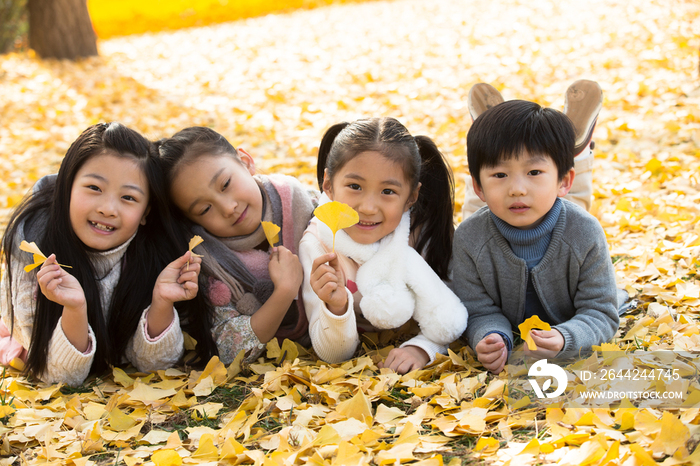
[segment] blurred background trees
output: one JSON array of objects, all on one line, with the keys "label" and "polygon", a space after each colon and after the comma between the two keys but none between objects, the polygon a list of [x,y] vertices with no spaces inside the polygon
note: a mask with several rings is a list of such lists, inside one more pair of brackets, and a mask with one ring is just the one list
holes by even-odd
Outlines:
[{"label": "blurred background trees", "polygon": [[19,46],[23,36],[26,37],[27,29],[26,0],[0,0],[0,54],[8,52]]},{"label": "blurred background trees", "polygon": [[27,5],[29,20],[29,45],[41,58],[75,59],[76,58],[97,55],[96,36],[92,26],[86,0],[27,0]]},{"label": "blurred background trees", "polygon": [[0,53],[5,53],[28,45],[42,58],[74,59],[76,58],[97,55],[96,39],[85,0],[0,0]]}]

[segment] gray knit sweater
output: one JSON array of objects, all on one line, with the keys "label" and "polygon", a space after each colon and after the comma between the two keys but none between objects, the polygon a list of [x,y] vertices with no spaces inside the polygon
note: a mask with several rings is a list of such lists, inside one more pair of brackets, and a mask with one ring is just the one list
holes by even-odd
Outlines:
[{"label": "gray knit sweater", "polygon": [[528,273],[532,274],[533,283],[546,314],[539,317],[563,334],[565,341],[563,352],[577,352],[609,340],[613,337],[619,325],[617,310],[617,293],[614,272],[604,232],[597,220],[581,208],[566,200],[562,200],[562,208],[554,228],[549,246],[542,260],[529,272],[525,260],[517,257],[496,226],[487,207],[482,208],[460,225],[456,231],[453,246],[453,279],[451,285],[454,291],[469,310],[470,318],[465,334],[472,349],[488,333],[495,331],[502,332],[512,340],[512,330],[524,320]]}]

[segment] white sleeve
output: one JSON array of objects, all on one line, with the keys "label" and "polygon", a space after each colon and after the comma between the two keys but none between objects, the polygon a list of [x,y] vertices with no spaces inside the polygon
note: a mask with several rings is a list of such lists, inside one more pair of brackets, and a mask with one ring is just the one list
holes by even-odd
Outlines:
[{"label": "white sleeve", "polygon": [[62,316],[58,322],[50,339],[45,372],[40,377],[42,381],[49,383],[57,383],[62,382],[72,386],[81,385],[90,373],[96,350],[96,341],[94,333],[90,326],[88,326],[88,334],[89,340],[87,352],[84,353],[77,350],[70,342],[62,329]]},{"label": "white sleeve", "polygon": [[436,357],[436,353],[447,354],[447,346],[436,343],[430,340],[421,333],[407,341],[400,345],[400,349],[407,346],[415,346],[420,348],[425,351],[428,355],[430,359],[429,364],[435,361]]},{"label": "white sleeve", "polygon": [[184,353],[184,339],[177,310],[173,309],[174,316],[170,326],[155,338],[149,338],[147,331],[147,316],[150,306],[142,314],[135,333],[127,345],[126,350],[127,359],[140,371],[147,372],[170,368],[176,364]]},{"label": "white sleeve", "polygon": [[[36,277],[36,269],[26,273],[23,268],[27,263],[13,256],[12,265],[12,305],[14,312],[14,319],[11,323],[10,308],[7,301],[9,296],[9,286],[7,273],[3,273],[0,297],[0,307],[3,321],[8,328],[12,328],[12,338],[28,350],[31,344],[31,339],[38,293],[40,293]],[[82,384],[89,374],[95,354],[96,342],[92,329],[88,326],[89,350],[85,353],[81,352],[74,347],[67,338],[62,327],[62,318],[59,319],[49,342],[47,356],[46,369],[39,378],[43,381],[49,383],[57,383],[61,382],[73,386]]]},{"label": "white sleeve", "polygon": [[359,336],[357,330],[352,293],[346,288],[348,296],[348,310],[343,316],[338,316],[330,312],[323,301],[316,294],[310,284],[310,277],[313,261],[326,252],[313,234],[307,233],[303,237],[299,245],[299,256],[304,272],[303,295],[304,305],[309,325],[309,333],[315,353],[323,360],[330,363],[339,363],[352,358],[359,343]]},{"label": "white sleeve", "polygon": [[[25,349],[29,348],[33,327],[33,323],[36,306],[36,293],[40,293],[36,277],[36,271],[24,272],[23,267],[25,263],[12,256],[12,284],[9,283],[7,271],[3,268],[0,301],[0,310],[2,314],[2,319],[8,329],[12,329],[12,338],[22,345]],[[10,286],[12,293],[12,307],[14,311],[14,321],[11,317],[9,301],[10,297]]]}]

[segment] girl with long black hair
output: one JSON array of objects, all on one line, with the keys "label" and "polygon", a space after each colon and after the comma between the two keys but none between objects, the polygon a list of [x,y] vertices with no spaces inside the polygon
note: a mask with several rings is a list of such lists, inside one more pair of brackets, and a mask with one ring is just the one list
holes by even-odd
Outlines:
[{"label": "girl with long black hair", "polygon": [[[26,372],[49,383],[81,384],[90,372],[102,372],[110,365],[120,364],[126,358],[140,370],[162,369],[173,365],[183,354],[183,337],[174,303],[191,299],[197,295],[200,260],[189,252],[177,257],[187,246],[174,243],[175,233],[168,218],[161,171],[151,143],[138,133],[118,123],[101,123],[87,128],[69,148],[57,174],[42,178],[12,215],[2,240],[4,270],[0,295],[0,308],[6,337],[15,341],[14,349],[26,350]],[[24,267],[33,263],[32,255],[19,249],[23,241],[34,244],[49,256],[41,267],[26,271]],[[0,354],[5,363],[13,355]],[[12,349],[13,344],[4,344],[4,350]]]}]

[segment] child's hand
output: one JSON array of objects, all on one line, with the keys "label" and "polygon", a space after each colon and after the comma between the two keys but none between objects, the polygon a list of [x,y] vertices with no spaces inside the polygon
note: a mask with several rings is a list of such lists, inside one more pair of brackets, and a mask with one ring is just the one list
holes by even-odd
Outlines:
[{"label": "child's hand", "polygon": [[48,299],[71,310],[81,311],[87,315],[87,308],[85,294],[78,280],[59,266],[56,260],[55,254],[51,254],[41,267],[37,274],[37,279],[42,293]]},{"label": "child's hand", "polygon": [[347,310],[348,300],[345,285],[345,278],[335,253],[329,253],[318,257],[314,260],[310,277],[310,284],[312,288],[321,300],[325,302],[330,312],[336,315],[343,315]]},{"label": "child's hand", "polygon": [[533,351],[528,349],[527,345],[524,345],[524,351],[527,355],[535,357],[546,358],[554,357],[564,348],[564,337],[558,330],[553,329],[548,331],[542,330],[532,330],[531,333],[533,340],[537,346],[537,350]]},{"label": "child's hand", "polygon": [[303,271],[298,256],[294,254],[288,249],[283,246],[278,246],[273,248],[268,267],[270,277],[274,285],[275,292],[281,292],[292,300],[299,294],[299,290],[303,281]]},{"label": "child's hand", "polygon": [[502,336],[496,333],[492,333],[484,337],[476,346],[475,350],[477,354],[477,358],[483,365],[486,369],[495,374],[497,374],[501,372],[505,366],[508,356],[508,351]]},{"label": "child's hand", "polygon": [[172,307],[172,303],[189,300],[195,297],[198,291],[198,276],[201,269],[201,258],[193,255],[189,250],[184,255],[169,264],[159,275],[154,286],[153,297],[154,302],[164,303],[164,307]]},{"label": "child's hand", "polygon": [[188,250],[184,255],[169,264],[159,275],[154,286],[152,303],[147,315],[147,330],[150,337],[155,338],[170,326],[174,317],[172,305],[176,302],[189,300],[195,297],[198,291],[198,276],[201,269],[201,259]]},{"label": "child's hand", "polygon": [[400,374],[404,374],[414,370],[423,368],[430,360],[428,355],[422,348],[415,346],[409,345],[402,348],[395,348],[390,351],[385,361],[379,363],[378,368],[389,368]]}]

